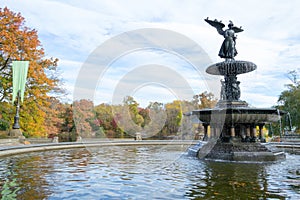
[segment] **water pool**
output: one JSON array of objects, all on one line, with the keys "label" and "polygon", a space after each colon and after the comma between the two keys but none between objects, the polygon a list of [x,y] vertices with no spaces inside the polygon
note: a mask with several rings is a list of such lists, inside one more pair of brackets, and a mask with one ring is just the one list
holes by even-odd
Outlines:
[{"label": "water pool", "polygon": [[287,154],[286,160],[281,162],[269,164],[201,161],[193,157],[189,157],[185,152],[185,147],[178,145],[169,146],[165,148],[161,146],[132,146],[110,147],[99,147],[61,150],[23,154],[2,158],[0,162],[0,186],[2,199],[207,199],[211,198],[222,199],[300,199],[300,155]]}]

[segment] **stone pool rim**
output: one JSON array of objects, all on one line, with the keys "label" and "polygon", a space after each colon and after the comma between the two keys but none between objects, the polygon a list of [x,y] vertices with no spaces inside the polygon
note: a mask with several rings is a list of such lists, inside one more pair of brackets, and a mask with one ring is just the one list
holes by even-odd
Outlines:
[{"label": "stone pool rim", "polygon": [[117,141],[112,140],[109,140],[105,141],[97,141],[93,142],[89,141],[75,142],[50,143],[35,144],[10,146],[0,147],[0,158],[2,157],[6,157],[15,155],[28,153],[35,152],[39,152],[51,150],[57,150],[77,148],[99,147],[104,146],[102,147],[113,146],[130,146],[153,145],[194,145],[198,143],[200,141],[196,140],[144,140],[140,141],[116,140]]},{"label": "stone pool rim", "polygon": [[[59,150],[77,148],[99,147],[104,146],[102,147],[117,146],[130,146],[153,145],[193,145],[197,144],[200,140],[144,140],[140,141],[124,140],[101,140],[99,141],[95,141],[73,142],[51,143],[45,143],[25,145],[19,145],[0,147],[0,157],[7,157],[16,155],[21,154],[36,152],[41,152],[51,150]],[[300,152],[300,142],[269,142],[269,144],[277,147],[285,152],[289,152],[291,150]]]}]

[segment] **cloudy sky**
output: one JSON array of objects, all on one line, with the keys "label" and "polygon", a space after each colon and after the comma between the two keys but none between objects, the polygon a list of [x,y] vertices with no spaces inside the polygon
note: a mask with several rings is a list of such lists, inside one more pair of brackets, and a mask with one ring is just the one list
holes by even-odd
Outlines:
[{"label": "cloudy sky", "polygon": [[[299,69],[300,53],[300,2],[296,0],[266,0],[262,1],[254,0],[249,1],[193,0],[153,0],[149,1],[143,0],[90,0],[86,1],[74,0],[25,0],[1,0],[0,7],[6,6],[14,12],[20,12],[26,20],[26,26],[38,30],[39,37],[47,56],[59,58],[59,68],[65,87],[69,93],[67,98],[72,101],[74,91],[91,90],[86,95],[97,104],[102,102],[112,103],[122,95],[131,95],[145,107],[150,101],[168,102],[178,98],[192,98],[192,94],[198,94],[206,90],[213,93],[219,98],[220,77],[205,74],[205,69],[210,64],[223,61],[217,55],[223,39],[214,28],[208,25],[203,19],[207,17],[222,20],[226,25],[230,19],[238,26],[242,26],[245,31],[238,34],[237,45],[238,54],[235,60],[245,60],[254,62],[258,67],[256,71],[238,76],[242,93],[240,98],[257,107],[269,107],[275,105],[280,94],[290,82],[287,76],[288,71]],[[195,65],[191,60],[195,60],[195,55],[191,56],[196,51],[189,49],[194,41],[202,50],[203,60]],[[101,70],[87,67],[92,61],[94,66],[107,64]],[[145,38],[143,32],[138,32],[147,29]],[[147,37],[148,44],[144,43]],[[181,38],[186,37],[186,41]]]}]

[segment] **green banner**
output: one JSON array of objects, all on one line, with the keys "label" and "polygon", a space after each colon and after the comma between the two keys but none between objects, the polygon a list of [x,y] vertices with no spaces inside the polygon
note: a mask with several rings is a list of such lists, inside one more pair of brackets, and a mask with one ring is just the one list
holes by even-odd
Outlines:
[{"label": "green banner", "polygon": [[13,96],[12,101],[13,103],[16,99],[18,92],[19,90],[20,92],[20,96],[22,103],[24,98],[25,85],[27,77],[29,62],[30,61],[14,61],[12,62],[13,76]]}]

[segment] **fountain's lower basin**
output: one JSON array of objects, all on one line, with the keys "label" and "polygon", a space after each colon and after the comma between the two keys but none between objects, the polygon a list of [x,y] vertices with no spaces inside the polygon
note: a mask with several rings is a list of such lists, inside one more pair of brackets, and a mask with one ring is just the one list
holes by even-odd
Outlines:
[{"label": "fountain's lower basin", "polygon": [[131,199],[235,199],[242,199],[299,199],[299,175],[300,155],[287,154],[287,159],[280,163],[269,164],[259,163],[217,162],[210,162],[202,161],[186,155],[180,145],[171,146],[156,145],[152,146],[142,144],[138,146],[105,146],[89,148],[89,152],[86,148],[65,149],[40,152],[34,152],[1,158],[0,183],[0,195],[4,199]]},{"label": "fountain's lower basin", "polygon": [[[277,122],[285,112],[272,108],[256,108],[248,107],[247,104],[241,101],[234,102],[219,102],[220,107],[209,109],[194,110],[191,115],[196,115],[202,123],[204,127],[204,140],[209,141],[200,147],[197,153],[197,157],[204,159],[239,161],[246,161],[265,162],[281,160],[285,158],[285,154],[275,148],[271,148],[264,142],[266,141],[264,137],[263,130],[264,125],[268,123]],[[228,107],[224,106],[230,104],[231,106]],[[208,127],[210,127],[210,131],[208,131]]]}]

